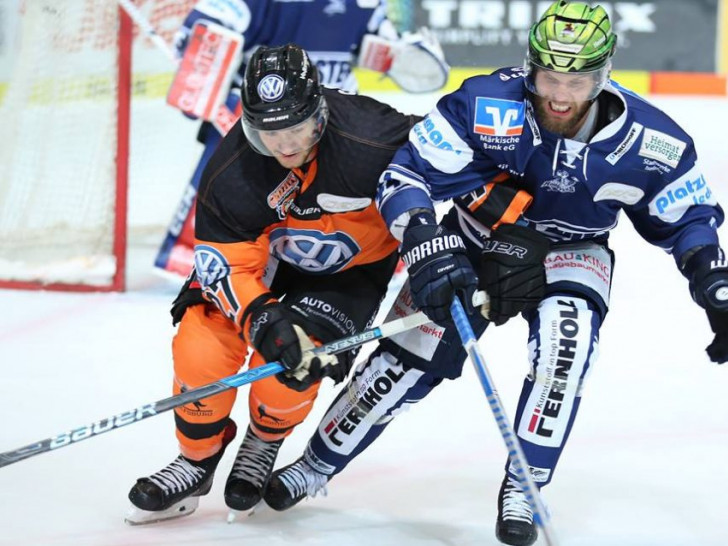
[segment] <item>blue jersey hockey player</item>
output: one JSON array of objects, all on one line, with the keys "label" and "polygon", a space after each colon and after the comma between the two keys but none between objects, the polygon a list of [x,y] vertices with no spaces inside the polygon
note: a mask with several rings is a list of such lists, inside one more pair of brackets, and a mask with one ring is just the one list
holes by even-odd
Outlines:
[{"label": "blue jersey hockey player", "polygon": [[[478,336],[491,321],[497,325],[522,312],[528,322],[531,374],[526,378],[517,409],[515,427],[538,486],[549,484],[579,408],[583,383],[596,358],[600,327],[608,310],[613,262],[607,238],[623,210],[643,238],[670,253],[687,280],[694,301],[705,309],[715,337],[706,352],[717,363],[728,361],[728,265],[715,232],[724,216],[698,165],[692,138],[659,109],[610,80],[611,59],[618,41],[603,7],[561,0],[553,3],[530,31],[525,67],[509,68],[469,79],[458,90],[443,97],[429,115],[411,130],[409,142],[399,150],[380,181],[379,207],[392,233],[402,241],[402,253],[408,266],[410,287],[393,306],[394,315],[419,307],[438,324],[382,341],[328,410],[301,459],[275,473],[263,498],[274,508],[284,510],[317,491],[376,439],[402,406],[421,400],[443,379],[458,377],[466,355],[449,320],[449,306],[455,293],[467,304],[469,294],[478,286],[490,294],[489,321],[476,311],[470,317]],[[531,509],[509,465],[498,498],[497,538],[507,545],[530,545],[538,538]],[[510,186],[534,197],[517,222],[499,224],[479,206],[490,195]],[[432,201],[452,199],[455,205],[437,226]],[[499,196],[491,209],[508,210],[517,200]]]},{"label": "blue jersey hockey player", "polygon": [[[386,0],[317,0],[295,1],[251,0],[198,0],[175,36],[175,50],[181,58],[188,45],[194,24],[202,22],[212,22],[242,35],[243,61],[233,82],[233,88],[239,87],[248,60],[259,46],[278,46],[293,43],[305,49],[317,67],[322,86],[356,92],[358,85],[352,70],[360,60],[365,68],[383,71],[405,91],[422,92],[437,90],[446,83],[449,71],[437,39],[426,29],[400,35],[387,14]],[[204,146],[204,151],[187,187],[155,260],[155,267],[186,277],[192,265],[194,206],[196,194],[203,171],[223,135],[212,123],[204,122],[197,137]],[[224,104],[235,113],[241,102],[236,88],[231,91]]]}]

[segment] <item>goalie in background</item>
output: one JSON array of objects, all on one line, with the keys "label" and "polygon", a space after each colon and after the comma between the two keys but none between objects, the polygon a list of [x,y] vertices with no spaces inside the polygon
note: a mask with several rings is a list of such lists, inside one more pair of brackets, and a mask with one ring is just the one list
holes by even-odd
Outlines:
[{"label": "goalie in background", "polygon": [[[316,68],[301,48],[291,44],[275,48],[260,47],[249,60],[243,87],[244,116],[221,141],[202,177],[196,213],[194,270],[174,304],[171,315],[179,328],[173,342],[174,395],[237,374],[251,351],[250,369],[267,362],[280,362],[287,371],[251,384],[249,396],[250,422],[225,487],[225,501],[231,509],[243,511],[254,507],[260,500],[282,442],[310,412],[323,376],[338,382],[344,380],[357,351],[313,356],[307,349],[365,330],[375,315],[398,260],[398,243],[389,233],[374,203],[379,176],[420,117],[405,115],[373,99],[320,87]],[[230,415],[237,393],[237,388],[175,410],[176,431],[181,454],[163,470],[137,481],[128,495],[134,506],[126,519],[135,525],[189,514],[196,508],[199,497],[209,492],[218,462],[237,431]]]},{"label": "goalie in background", "polygon": [[415,93],[430,92],[444,87],[450,71],[438,41],[427,29],[400,35],[387,17],[386,0],[279,2],[268,0],[200,0],[189,14],[175,37],[175,48],[181,60],[180,67],[166,101],[193,118],[203,120],[197,139],[204,145],[204,151],[180,202],[155,260],[155,267],[186,277],[193,262],[194,205],[202,173],[217,145],[240,115],[240,100],[238,91],[248,58],[258,46],[278,46],[293,42],[306,50],[318,70],[322,85],[356,93],[358,86],[352,70],[355,65],[385,73],[405,91]]}]

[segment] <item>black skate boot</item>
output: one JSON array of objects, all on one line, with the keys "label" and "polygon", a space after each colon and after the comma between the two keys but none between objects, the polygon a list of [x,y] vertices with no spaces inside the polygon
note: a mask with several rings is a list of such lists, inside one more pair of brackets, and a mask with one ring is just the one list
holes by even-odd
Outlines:
[{"label": "black skate boot", "polygon": [[237,430],[234,422],[230,420],[225,430],[220,451],[212,456],[200,461],[194,461],[180,455],[166,467],[153,475],[139,479],[130,491],[128,496],[133,505],[124,520],[131,525],[147,524],[188,515],[195,511],[199,503],[199,497],[207,494],[211,488],[216,468],[224,453],[226,446],[234,439]]},{"label": "black skate boot", "polygon": [[327,493],[326,486],[330,477],[315,470],[301,457],[294,463],[274,472],[270,480],[264,496],[265,502],[273,509],[279,511],[287,510],[308,496],[315,497],[319,492],[325,497]]},{"label": "black skate boot", "polygon": [[513,546],[530,546],[535,542],[538,536],[538,532],[533,519],[533,512],[523,491],[518,481],[506,476],[500,490],[498,500],[498,517],[496,525],[496,536],[501,543]]},{"label": "black skate boot", "polygon": [[[232,469],[225,487],[225,501],[228,507],[237,511],[247,511],[256,506],[261,500],[272,471],[280,447],[284,440],[266,442],[260,439],[254,434],[249,426],[238,452]],[[230,519],[234,518],[234,514],[231,514]]]}]

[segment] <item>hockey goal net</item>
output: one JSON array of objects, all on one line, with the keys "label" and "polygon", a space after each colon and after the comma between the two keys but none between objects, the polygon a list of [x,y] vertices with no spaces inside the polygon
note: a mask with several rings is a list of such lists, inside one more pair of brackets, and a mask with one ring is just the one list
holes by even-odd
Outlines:
[{"label": "hockey goal net", "polygon": [[[134,26],[114,0],[9,0],[0,4],[0,122],[4,135],[0,153],[0,287],[81,290],[124,290],[127,237],[134,225],[159,227],[158,243],[196,159],[193,124],[187,120],[183,149],[176,147],[173,139],[180,133],[166,122],[178,123],[182,116],[176,111],[167,112],[162,101],[175,67]],[[168,42],[194,0],[138,0],[134,1]],[[128,207],[128,194],[138,209]]]}]

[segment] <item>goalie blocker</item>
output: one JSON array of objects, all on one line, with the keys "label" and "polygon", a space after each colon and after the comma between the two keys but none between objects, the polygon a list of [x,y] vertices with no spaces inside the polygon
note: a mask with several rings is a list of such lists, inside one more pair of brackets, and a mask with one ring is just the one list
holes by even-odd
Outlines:
[{"label": "goalie blocker", "polygon": [[188,43],[167,96],[167,104],[177,108],[188,115],[212,122],[225,135],[235,121],[236,115],[226,115],[229,111],[224,102],[228,94],[232,80],[242,61],[242,49],[244,41],[241,35],[209,21],[199,21],[193,26]]}]

